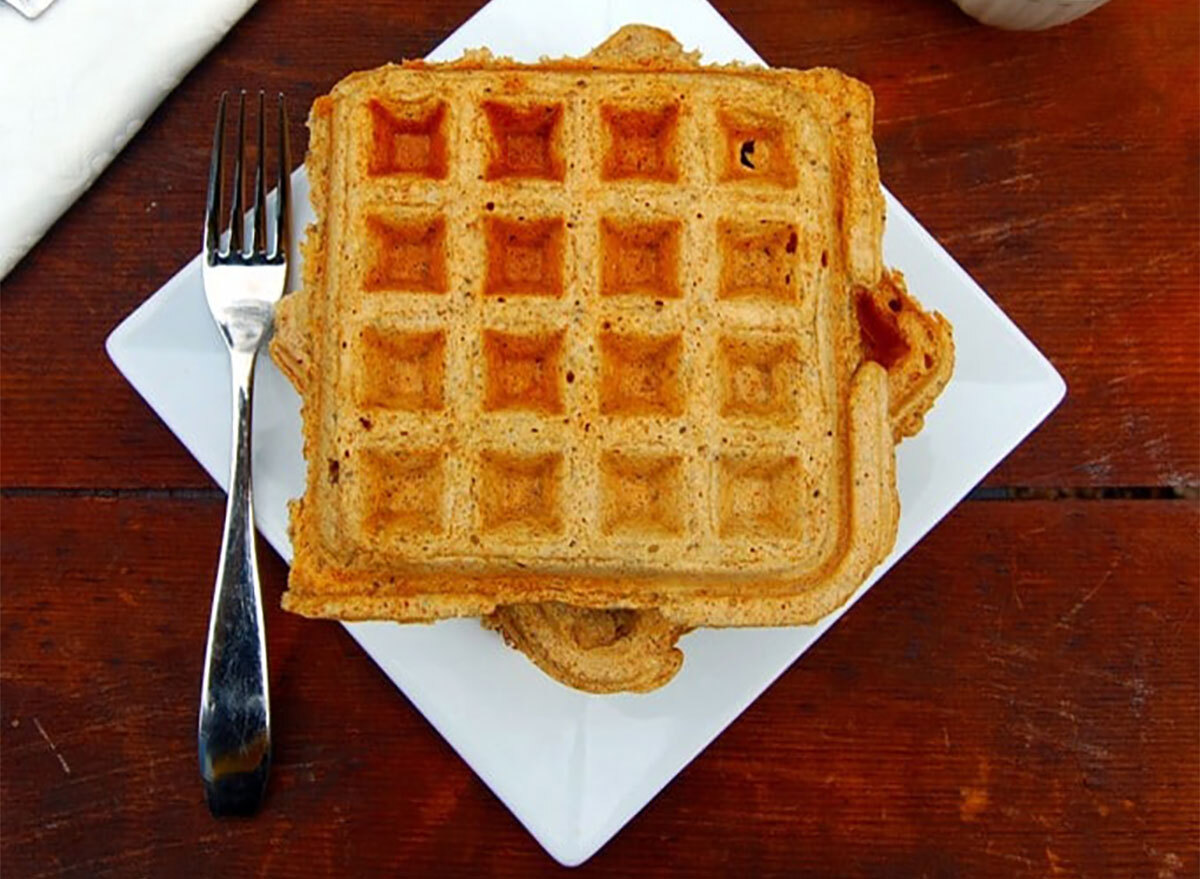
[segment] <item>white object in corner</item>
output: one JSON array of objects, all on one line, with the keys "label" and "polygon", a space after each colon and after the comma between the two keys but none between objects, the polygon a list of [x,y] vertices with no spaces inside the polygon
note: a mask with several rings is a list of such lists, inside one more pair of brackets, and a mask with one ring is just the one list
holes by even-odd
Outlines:
[{"label": "white object in corner", "polygon": [[1104,4],[1108,0],[954,0],[964,12],[983,23],[1000,28],[1014,30],[1041,30],[1067,23],[1083,16]]}]

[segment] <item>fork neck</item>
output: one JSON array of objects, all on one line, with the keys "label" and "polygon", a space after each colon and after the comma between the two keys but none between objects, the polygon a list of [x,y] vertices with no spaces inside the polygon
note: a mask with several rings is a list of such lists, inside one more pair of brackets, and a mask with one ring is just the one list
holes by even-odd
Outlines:
[{"label": "fork neck", "polygon": [[231,374],[231,386],[235,394],[239,391],[248,395],[252,388],[255,363],[258,351],[258,347],[237,348],[231,347],[229,351]]}]

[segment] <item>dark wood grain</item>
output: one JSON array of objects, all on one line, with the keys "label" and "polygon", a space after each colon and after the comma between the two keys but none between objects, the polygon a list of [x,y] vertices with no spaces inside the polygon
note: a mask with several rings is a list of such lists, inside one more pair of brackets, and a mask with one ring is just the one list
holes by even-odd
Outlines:
[{"label": "dark wood grain", "polygon": [[[1117,2],[1067,27],[1040,34],[1013,34],[976,26],[945,0],[864,0],[799,4],[781,1],[725,6],[730,19],[772,64],[838,66],[870,82],[876,91],[880,161],[884,180],[1060,367],[1071,389],[1066,402],[1048,424],[989,479],[990,485],[1190,485],[1200,481],[1200,410],[1194,403],[1200,368],[1197,264],[1200,229],[1196,36],[1200,23],[1196,4]],[[472,12],[470,2],[356,3],[354,16],[335,4],[262,2],[165,102],[101,179],[5,281],[2,391],[5,450],[0,469],[5,485],[110,488],[208,486],[207,478],[105,361],[100,349],[106,332],[195,252],[214,96],[222,89],[249,83],[288,92],[298,113],[348,71],[426,52]],[[69,456],[47,457],[45,446],[73,450]],[[295,119],[295,141],[305,143],[301,120]]]},{"label": "dark wood grain", "polygon": [[[582,872],[627,875],[1043,876],[1188,876],[1196,873],[1198,759],[1197,510],[1186,502],[969,502],[956,511]],[[252,821],[214,823],[205,810],[196,776],[193,729],[208,591],[222,506],[219,500],[10,497],[3,502],[2,703],[0,707],[0,797],[4,803],[3,864],[8,875],[183,875],[197,862],[222,865],[212,875],[534,875],[553,871],[550,860],[339,627],[286,615],[276,607],[285,571],[273,553],[264,553],[278,756],[266,811]]]},{"label": "dark wood grain", "polygon": [[[1010,34],[976,26],[947,0],[757,0],[718,5],[772,64],[838,66],[874,87],[883,180],[1063,371],[1071,390],[1061,410],[986,481],[992,495],[1026,497],[1022,487],[1067,500],[968,501],[581,871],[612,875],[971,876],[1200,876],[1200,542],[1200,10],[1194,2],[1118,0],[1073,25],[1041,34]],[[271,551],[264,551],[278,752],[267,810],[253,821],[213,823],[201,802],[193,743],[200,660],[223,496],[111,367],[101,350],[106,333],[196,251],[211,117],[220,90],[245,86],[287,91],[294,107],[293,143],[304,146],[303,108],[349,71],[426,53],[475,10],[475,0],[368,0],[350,5],[309,0],[262,0],[169,97],[96,184],[2,283],[0,324],[0,872],[6,876],[341,875],[535,876],[560,870],[338,626],[300,620],[277,609],[286,571]],[[1075,500],[1122,486],[1177,500]]]}]

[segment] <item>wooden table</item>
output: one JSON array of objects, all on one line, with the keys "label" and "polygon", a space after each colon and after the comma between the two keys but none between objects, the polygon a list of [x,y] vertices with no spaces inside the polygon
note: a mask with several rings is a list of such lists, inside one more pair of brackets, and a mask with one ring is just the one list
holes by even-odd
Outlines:
[{"label": "wooden table", "polygon": [[[999,876],[1197,876],[1200,797],[1197,602],[1200,462],[1198,276],[1198,9],[1194,0],[1117,1],[1073,25],[1041,34],[1009,34],[975,25],[945,0],[760,0],[720,6],[731,22],[774,65],[834,65],[872,84],[876,94],[883,180],[1061,369],[1071,389],[1062,408],[581,872],[626,875]],[[224,496],[111,367],[101,348],[107,332],[197,250],[214,95],[244,85],[286,91],[301,108],[349,71],[427,52],[472,12],[473,2],[263,0],[162,105],[128,147],[3,284],[0,785],[4,876],[409,874],[530,876],[559,869],[337,625],[306,622],[277,609],[286,568],[270,550],[263,551],[277,739],[268,808],[252,821],[213,822],[203,805],[194,749],[195,701]]]}]

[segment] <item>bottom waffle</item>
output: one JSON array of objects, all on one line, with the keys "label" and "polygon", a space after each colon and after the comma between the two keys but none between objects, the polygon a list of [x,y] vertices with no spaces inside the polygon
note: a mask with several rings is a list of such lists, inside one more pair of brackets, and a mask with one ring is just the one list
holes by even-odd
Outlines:
[{"label": "bottom waffle", "polygon": [[[497,630],[509,645],[523,652],[545,672],[568,686],[593,693],[646,692],[666,684],[682,666],[683,653],[675,644],[689,629],[671,621],[657,611],[582,608],[556,602],[502,606],[482,620],[485,627]],[[873,290],[857,290],[855,304],[859,322],[863,358],[880,363],[888,371],[889,409],[895,441],[918,434],[925,417],[950,378],[954,362],[954,347],[950,324],[937,312],[927,312],[908,294],[902,273],[890,270]]]},{"label": "bottom waffle", "polygon": [[548,675],[571,687],[594,693],[643,692],[655,689],[670,681],[682,665],[683,653],[675,644],[686,628],[668,620],[655,610],[598,610],[554,602],[502,606],[482,620],[485,627],[497,630],[510,646],[523,652]]}]

